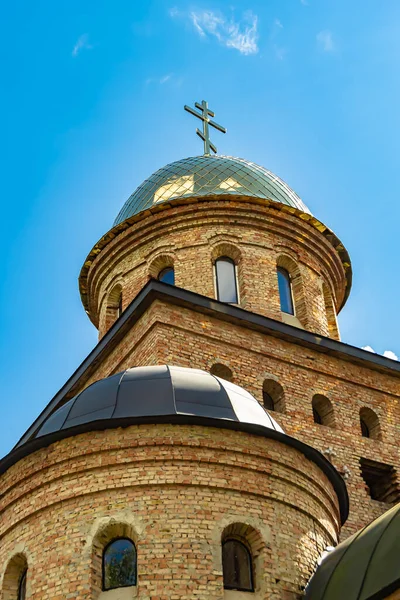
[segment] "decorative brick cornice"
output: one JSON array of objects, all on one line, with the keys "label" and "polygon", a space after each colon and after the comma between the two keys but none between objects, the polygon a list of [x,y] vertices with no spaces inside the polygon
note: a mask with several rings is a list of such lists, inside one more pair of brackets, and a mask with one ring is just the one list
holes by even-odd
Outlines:
[{"label": "decorative brick cornice", "polygon": [[222,195],[211,198],[197,198],[177,199],[159,204],[128,219],[112,229],[100,239],[90,252],[82,268],[79,279],[80,293],[85,309],[94,324],[98,327],[98,300],[99,286],[109,272],[116,260],[121,260],[127,253],[132,251],[132,244],[139,248],[142,244],[155,237],[159,237],[160,241],[173,222],[175,228],[186,228],[198,225],[199,220],[206,222],[221,221],[230,217],[259,229],[269,230],[287,240],[287,244],[304,244],[308,251],[316,254],[333,283],[338,304],[337,309],[340,310],[344,304],[350,291],[352,275],[349,255],[343,245],[333,232],[311,215],[274,201],[245,196],[236,196]]}]

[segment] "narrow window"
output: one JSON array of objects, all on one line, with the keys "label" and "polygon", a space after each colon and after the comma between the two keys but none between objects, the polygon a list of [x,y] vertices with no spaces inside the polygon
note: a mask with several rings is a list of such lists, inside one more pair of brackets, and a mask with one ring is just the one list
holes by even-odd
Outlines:
[{"label": "narrow window", "polygon": [[132,586],[136,585],[137,562],[136,549],[134,543],[130,540],[126,538],[119,538],[108,544],[104,550],[103,555],[103,588],[105,591],[117,588]]},{"label": "narrow window", "polygon": [[174,268],[172,267],[167,267],[160,272],[158,276],[158,280],[162,282],[167,283],[171,285],[175,285]]},{"label": "narrow window", "polygon": [[323,395],[319,394],[314,394],[312,401],[312,408],[314,421],[315,423],[333,428],[335,427],[335,419],[334,410],[331,402],[328,398]]},{"label": "narrow window", "polygon": [[361,416],[360,419],[360,423],[362,436],[368,438],[370,437],[370,432],[368,426],[365,421]]},{"label": "narrow window", "polygon": [[114,323],[122,314],[122,286],[118,283],[112,290],[109,295],[107,300],[106,315],[106,329],[110,328]]},{"label": "narrow window", "polygon": [[286,409],[285,402],[284,391],[281,385],[277,381],[270,379],[266,379],[263,383],[262,393],[263,399],[264,409],[284,413]]},{"label": "narrow window", "polygon": [[315,423],[319,424],[323,424],[321,416],[317,409],[314,406],[313,408],[313,418]]},{"label": "narrow window", "polygon": [[118,303],[118,319],[122,314],[123,310],[122,299],[122,293],[120,293]]},{"label": "narrow window", "polygon": [[22,575],[19,585],[18,592],[18,600],[25,600],[26,598],[26,586],[27,570],[25,570]]},{"label": "narrow window", "polygon": [[217,292],[217,300],[228,303],[237,304],[238,302],[238,294],[236,278],[236,267],[234,261],[227,257],[221,257],[215,261],[215,272]]},{"label": "narrow window", "polygon": [[362,436],[365,437],[377,440],[381,440],[382,436],[380,424],[379,419],[376,413],[371,409],[367,407],[362,407],[360,410],[360,424]]},{"label": "narrow window", "polygon": [[294,315],[294,311],[292,293],[290,276],[287,270],[282,268],[283,267],[278,267],[277,271],[278,279],[278,283],[280,299],[280,303],[281,311],[290,314]]},{"label": "narrow window", "polygon": [[263,404],[265,409],[268,410],[273,411],[275,410],[274,401],[270,394],[264,389],[263,390]]},{"label": "narrow window", "polygon": [[222,546],[222,556],[223,574],[224,588],[250,592],[254,591],[252,571],[252,560],[251,555],[247,547],[241,542],[235,539],[227,539]]}]

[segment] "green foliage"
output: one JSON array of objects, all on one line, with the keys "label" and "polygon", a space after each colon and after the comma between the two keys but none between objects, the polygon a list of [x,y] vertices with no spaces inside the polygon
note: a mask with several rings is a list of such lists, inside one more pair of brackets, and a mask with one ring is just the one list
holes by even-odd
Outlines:
[{"label": "green foliage", "polygon": [[120,539],[115,541],[106,549],[104,557],[104,586],[105,590],[136,585],[136,549],[132,542]]}]

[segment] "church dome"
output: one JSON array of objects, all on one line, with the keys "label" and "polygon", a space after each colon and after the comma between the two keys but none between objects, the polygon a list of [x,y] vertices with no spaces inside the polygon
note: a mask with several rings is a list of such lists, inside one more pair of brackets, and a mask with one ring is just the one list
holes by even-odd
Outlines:
[{"label": "church dome", "polygon": [[136,367],[98,381],[88,387],[53,413],[44,423],[36,434],[36,438],[49,434],[95,422],[107,420],[109,427],[117,427],[121,419],[145,419],[149,421],[163,417],[187,417],[228,421],[251,424],[283,433],[280,427],[261,406],[256,399],[240,387],[201,370],[164,365],[156,366]]},{"label": "church dome", "polygon": [[306,600],[335,600],[342,598],[348,600],[375,600],[386,598],[400,587],[399,564],[400,542],[400,503],[391,509],[339,545],[323,559],[306,590]]},{"label": "church dome", "polygon": [[203,155],[183,159],[162,167],[142,183],[127,200],[115,220],[114,226],[121,223],[130,217],[156,204],[177,198],[196,197],[205,197],[225,194],[234,195],[242,195],[268,199],[296,208],[303,212],[310,212],[300,198],[284,181],[268,170],[252,162],[239,158],[218,155],[208,156]]},{"label": "church dome", "polygon": [[160,365],[152,366],[134,367],[95,382],[50,414],[30,436],[20,441],[11,452],[0,461],[0,474],[28,455],[61,440],[84,433],[128,427],[134,425],[180,425],[232,430],[270,439],[299,451],[321,469],[329,479],[338,497],[341,522],[345,523],[348,513],[348,497],[345,484],[333,465],[319,452],[301,441],[286,434],[279,425],[250,393],[238,386],[202,370],[174,366]]}]

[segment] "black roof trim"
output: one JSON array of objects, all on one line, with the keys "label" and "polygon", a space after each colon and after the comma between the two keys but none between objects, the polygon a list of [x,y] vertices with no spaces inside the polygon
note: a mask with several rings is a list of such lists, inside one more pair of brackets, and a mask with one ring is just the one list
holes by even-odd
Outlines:
[{"label": "black roof trim", "polygon": [[28,455],[57,441],[83,433],[93,431],[103,430],[111,428],[126,427],[136,424],[155,424],[159,423],[180,424],[186,424],[244,431],[253,434],[273,439],[298,450],[320,468],[330,480],[339,500],[340,516],[342,524],[347,520],[349,509],[349,500],[346,486],[344,481],[336,469],[319,451],[297,439],[275,430],[271,430],[259,425],[227,420],[176,414],[174,415],[161,415],[145,417],[132,417],[117,419],[107,419],[89,422],[32,439],[14,449],[0,461],[0,475],[17,462]]},{"label": "black roof trim", "polygon": [[217,318],[278,337],[287,341],[307,347],[317,352],[333,355],[344,360],[356,363],[368,368],[384,372],[394,376],[400,376],[400,362],[361,349],[284,323],[196,293],[152,279],[151,279],[132,301],[119,318],[53,398],[31,426],[21,438],[17,445],[24,443],[31,437],[49,415],[65,401],[73,396],[78,384],[84,375],[87,379],[97,366],[124,336],[132,326],[155,300],[159,299],[209,314]]}]

